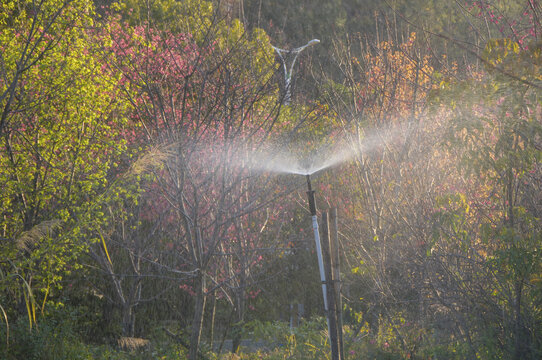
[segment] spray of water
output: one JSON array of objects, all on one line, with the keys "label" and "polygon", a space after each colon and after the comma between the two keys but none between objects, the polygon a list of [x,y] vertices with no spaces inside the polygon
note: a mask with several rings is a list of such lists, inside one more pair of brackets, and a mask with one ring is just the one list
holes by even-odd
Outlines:
[{"label": "spray of water", "polygon": [[398,127],[375,130],[367,133],[361,140],[351,134],[342,134],[339,140],[330,145],[325,146],[313,152],[306,157],[300,158],[293,153],[274,146],[268,146],[263,150],[249,154],[244,164],[249,166],[252,170],[280,173],[286,173],[304,175],[310,175],[323,170],[352,160],[358,156],[380,149],[389,142],[397,139],[400,134],[404,133],[404,129]]},{"label": "spray of water", "polygon": [[288,173],[304,175],[308,174],[309,169],[300,162],[293,154],[276,149],[270,147],[264,151],[255,152],[249,155],[248,163],[250,168],[254,170],[281,173]]}]

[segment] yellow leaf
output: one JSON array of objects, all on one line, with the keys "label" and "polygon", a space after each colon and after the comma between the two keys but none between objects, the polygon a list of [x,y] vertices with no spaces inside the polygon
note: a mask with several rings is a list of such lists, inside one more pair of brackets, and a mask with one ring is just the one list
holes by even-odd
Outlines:
[{"label": "yellow leaf", "polygon": [[9,324],[7,315],[3,307],[0,304],[0,309],[3,315],[4,319],[6,323],[6,346],[9,346]]},{"label": "yellow leaf", "polygon": [[112,266],[112,262],[109,255],[106,244],[105,240],[103,236],[100,231],[100,239],[101,237],[103,247],[108,260],[111,266]]}]

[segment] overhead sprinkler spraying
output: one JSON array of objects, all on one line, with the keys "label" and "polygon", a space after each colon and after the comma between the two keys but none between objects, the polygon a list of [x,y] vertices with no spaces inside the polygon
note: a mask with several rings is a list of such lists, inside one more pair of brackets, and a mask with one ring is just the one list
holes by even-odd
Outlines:
[{"label": "overhead sprinkler spraying", "polygon": [[268,146],[252,153],[248,154],[243,164],[247,164],[253,170],[266,171],[278,173],[286,173],[302,175],[312,175],[316,173],[340,164],[347,162],[355,157],[357,153],[357,148],[348,142],[339,140],[335,143],[314,150],[307,156],[300,158],[296,154],[296,150],[290,150],[285,146]]},{"label": "overhead sprinkler spraying", "polygon": [[[318,44],[321,41],[318,39],[312,39],[306,44],[300,47],[294,49],[288,50],[283,49],[273,46],[273,48],[278,54],[281,60],[283,67],[285,79],[285,93],[283,103],[285,105],[289,105],[291,101],[291,82],[293,73],[293,69],[298,56],[304,49],[312,45]],[[289,67],[288,68],[286,56],[293,55],[293,58]]]},{"label": "overhead sprinkler spraying", "polygon": [[287,174],[312,175],[330,168],[361,158],[362,154],[367,157],[372,153],[381,149],[391,142],[399,140],[405,129],[400,126],[384,127],[365,132],[363,139],[356,139],[354,135],[346,133],[335,134],[327,143],[310,150],[310,154],[304,156],[299,154],[306,154],[309,150],[302,144],[293,145],[281,143],[273,144],[266,144],[259,149],[249,153],[239,162],[239,166],[246,166],[252,170]]}]

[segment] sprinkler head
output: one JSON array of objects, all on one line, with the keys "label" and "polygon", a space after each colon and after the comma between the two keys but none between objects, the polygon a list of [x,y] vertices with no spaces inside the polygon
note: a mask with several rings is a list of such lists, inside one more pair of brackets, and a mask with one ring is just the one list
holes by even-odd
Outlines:
[{"label": "sprinkler head", "polygon": [[310,180],[310,175],[307,174],[306,176],[308,188],[307,194],[308,196],[309,205],[309,209],[311,214],[311,216],[316,216],[317,212],[316,210],[315,197],[315,192],[312,188]]},{"label": "sprinkler head", "polygon": [[308,187],[308,191],[313,191],[312,188],[310,179],[310,175],[308,173],[306,176]]}]

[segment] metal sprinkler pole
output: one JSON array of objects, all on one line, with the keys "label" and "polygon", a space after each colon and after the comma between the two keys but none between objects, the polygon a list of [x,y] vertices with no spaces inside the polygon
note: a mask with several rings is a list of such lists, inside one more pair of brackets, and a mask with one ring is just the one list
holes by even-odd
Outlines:
[{"label": "metal sprinkler pole", "polygon": [[[319,43],[321,41],[318,39],[312,39],[306,44],[300,47],[291,50],[287,50],[272,46],[279,56],[282,62],[285,79],[285,93],[283,101],[284,105],[289,105],[291,101],[291,82],[293,73],[293,69],[296,62],[298,56],[304,49],[308,47]],[[284,56],[290,54],[294,54],[294,57],[289,67]]]},{"label": "metal sprinkler pole", "polygon": [[312,190],[310,179],[310,175],[306,174],[308,189],[307,193],[309,202],[309,207],[312,219],[312,223],[315,240],[317,256],[318,260],[319,270],[321,280],[324,304],[324,308],[326,316],[328,330],[328,334],[331,334],[327,293],[326,280],[321,246],[320,237],[317,218],[317,215],[314,192],[316,191]]}]

